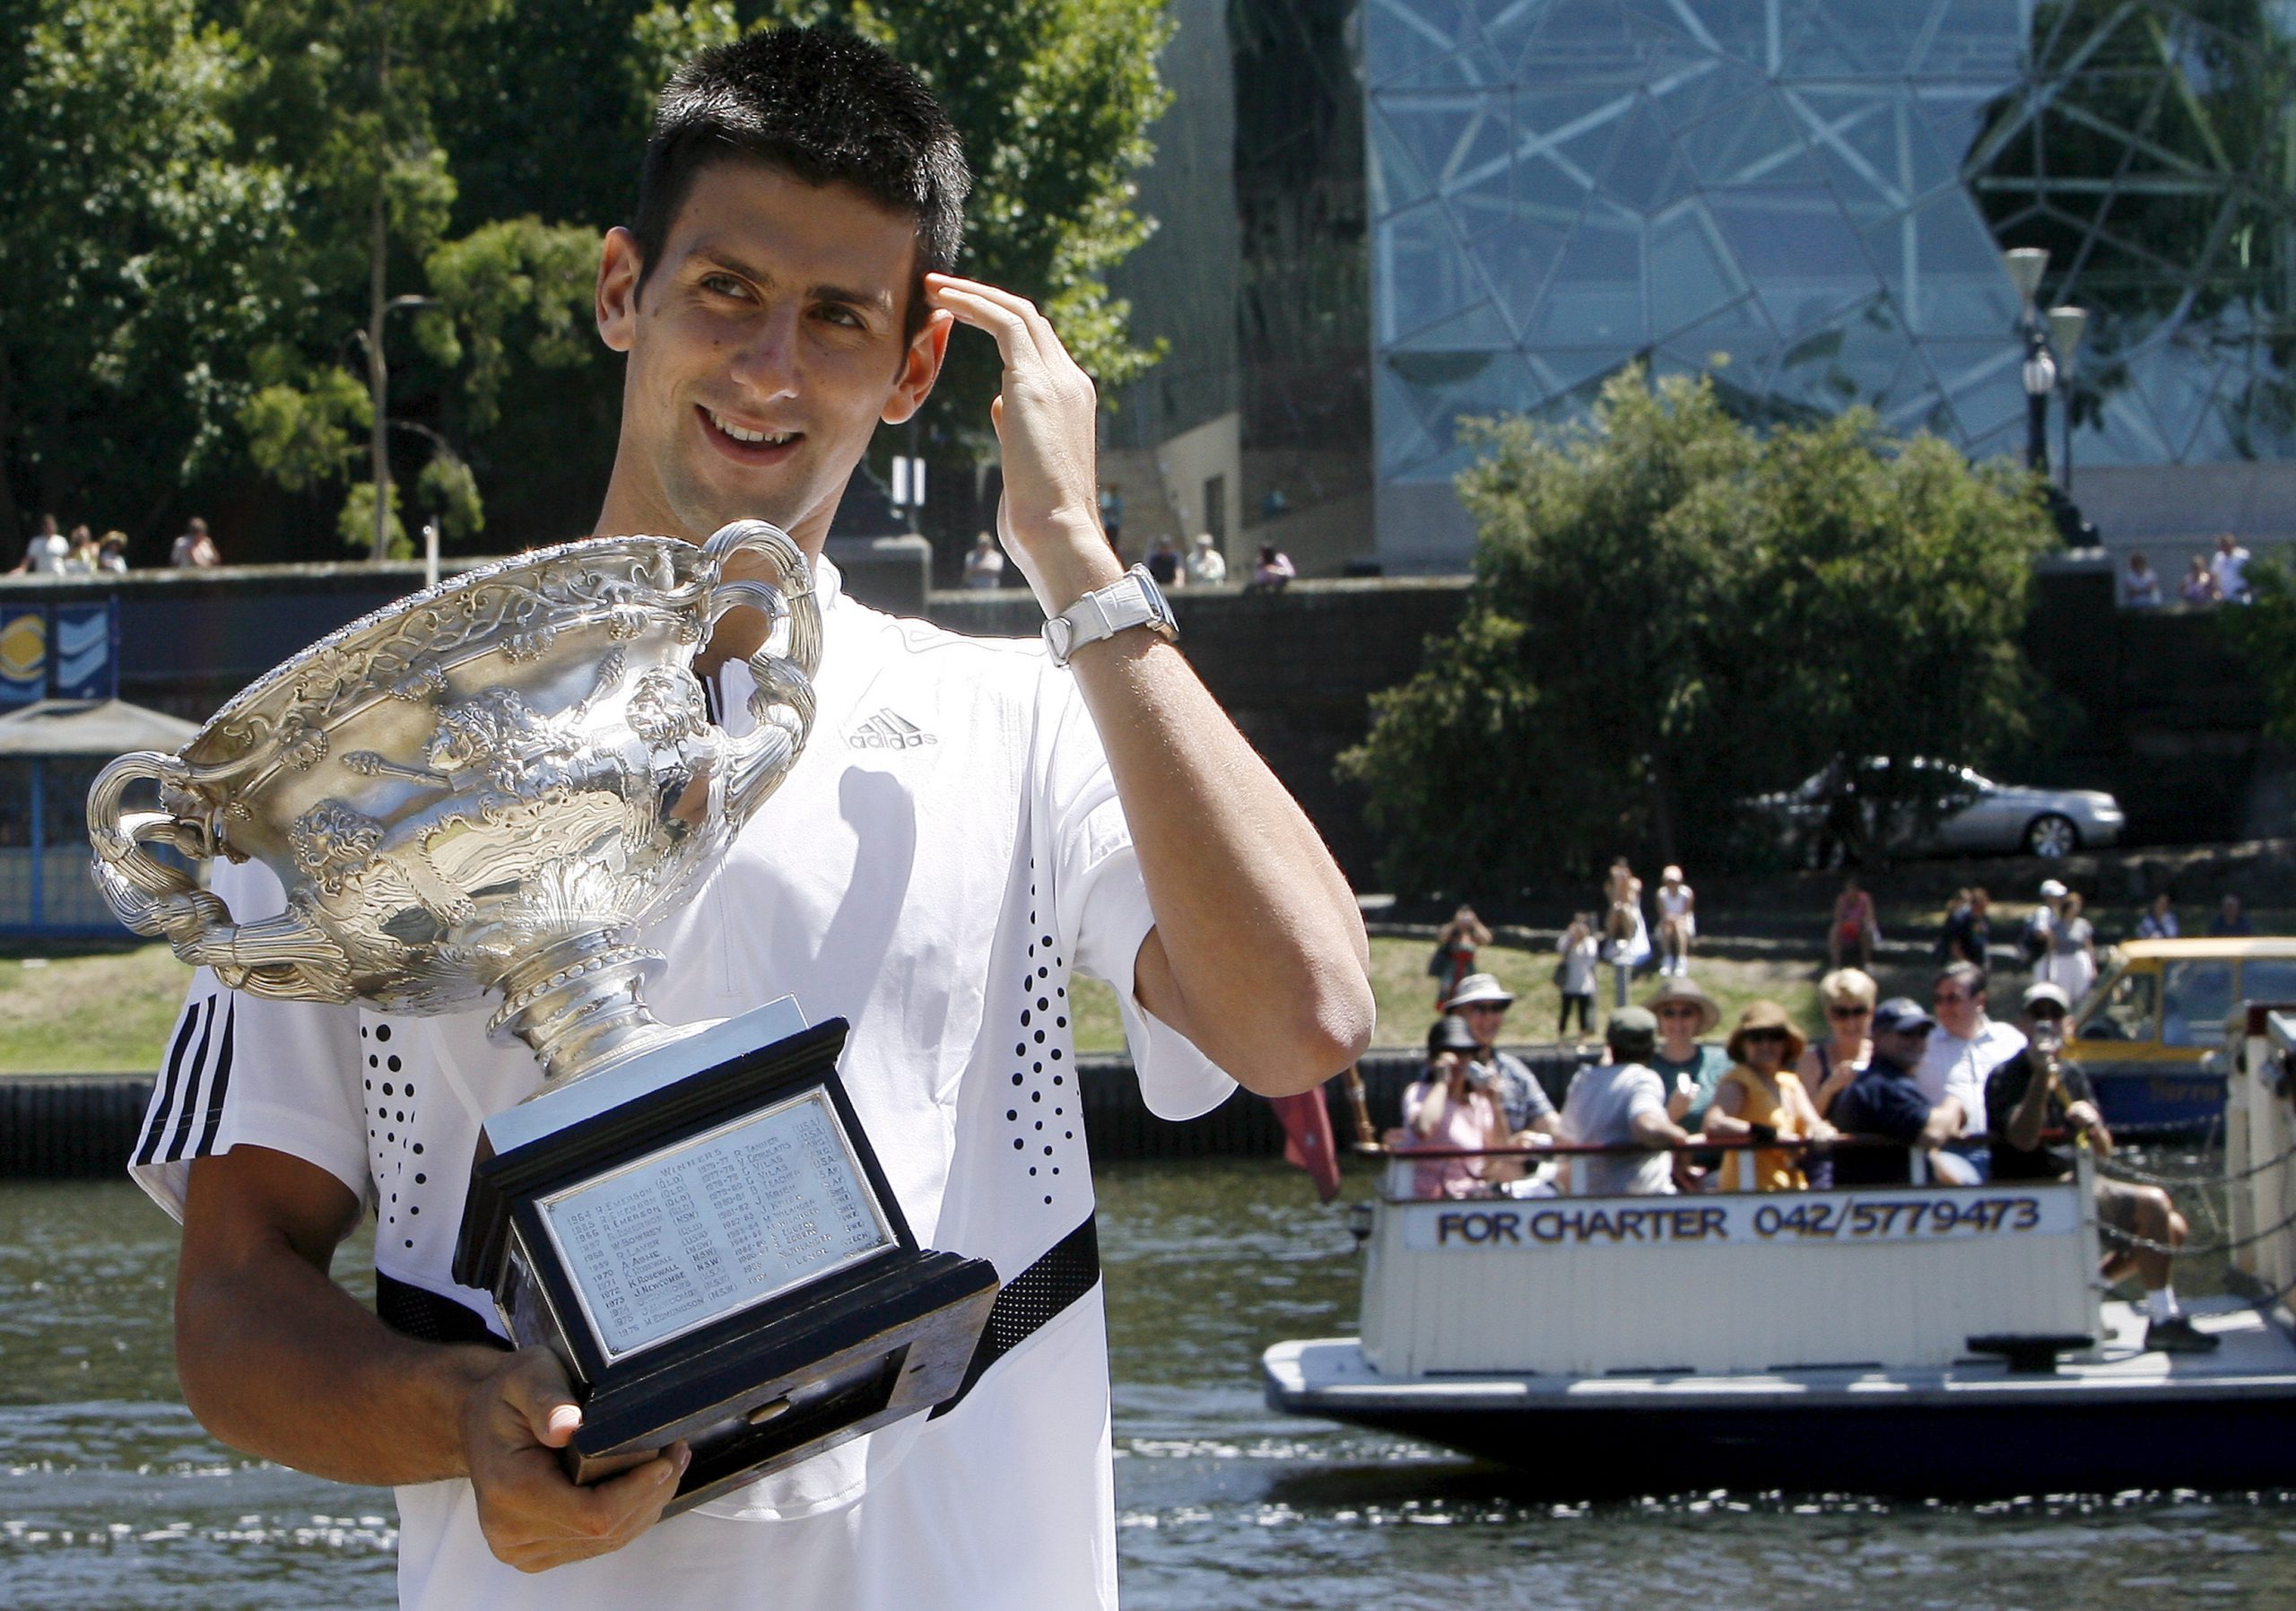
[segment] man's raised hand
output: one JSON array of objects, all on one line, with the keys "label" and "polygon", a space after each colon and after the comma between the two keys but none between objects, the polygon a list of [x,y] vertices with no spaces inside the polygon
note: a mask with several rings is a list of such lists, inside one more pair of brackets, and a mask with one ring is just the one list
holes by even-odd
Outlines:
[{"label": "man's raised hand", "polygon": [[931,274],[925,281],[932,304],[996,339],[1004,366],[1002,391],[990,410],[1002,451],[1004,488],[997,522],[999,536],[1049,615],[1066,610],[1083,593],[1115,581],[1122,570],[1099,526],[1096,440],[1097,388],[1065,348],[1044,315],[1029,300],[1001,289],[949,275]]}]

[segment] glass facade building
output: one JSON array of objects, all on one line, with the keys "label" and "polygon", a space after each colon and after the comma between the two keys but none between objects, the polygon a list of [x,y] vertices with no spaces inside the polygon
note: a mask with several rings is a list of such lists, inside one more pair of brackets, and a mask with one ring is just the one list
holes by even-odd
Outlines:
[{"label": "glass facade building", "polygon": [[1977,457],[2020,450],[2025,432],[2017,300],[2000,257],[2012,245],[2050,249],[2041,300],[2084,305],[2092,315],[2070,395],[2075,492],[2107,531],[2136,529],[2186,487],[2261,486],[2210,472],[2232,464],[2278,475],[2296,421],[2296,5],[2259,0],[1363,0],[1361,39],[1366,103],[1371,362],[1379,555],[1393,569],[1455,568],[1471,544],[1449,483],[1468,457],[1457,420],[1505,411],[1567,419],[1622,364],[1707,373],[1752,418],[1796,418],[1866,403],[1893,429],[1933,431]]}]

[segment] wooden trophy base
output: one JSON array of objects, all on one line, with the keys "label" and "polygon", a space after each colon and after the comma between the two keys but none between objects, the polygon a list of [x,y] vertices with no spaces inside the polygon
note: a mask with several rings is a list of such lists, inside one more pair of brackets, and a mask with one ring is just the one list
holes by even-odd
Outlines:
[{"label": "wooden trophy base", "polygon": [[668,1511],[672,1514],[953,1397],[960,1389],[999,1285],[990,1263],[917,1247],[835,1072],[848,1025],[835,1019],[676,1078],[491,1156],[483,1138],[457,1248],[456,1279],[491,1291],[515,1345],[548,1346],[564,1362],[585,1415],[565,1458],[577,1481],[597,1481],[683,1438],[694,1454]]}]

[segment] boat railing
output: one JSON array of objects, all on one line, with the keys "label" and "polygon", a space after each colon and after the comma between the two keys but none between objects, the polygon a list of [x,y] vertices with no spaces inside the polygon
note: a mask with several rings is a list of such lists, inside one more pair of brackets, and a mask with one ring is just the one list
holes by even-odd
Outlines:
[{"label": "boat railing", "polygon": [[[1430,1201],[1435,1195],[1415,1189],[1420,1165],[1456,1161],[1547,1162],[1578,1157],[1639,1157],[1663,1154],[1692,1157],[1737,1152],[1780,1152],[1831,1156],[1846,1152],[1907,1154],[1909,1183],[1926,1181],[1926,1148],[1881,1137],[1846,1135],[1822,1140],[1791,1137],[1726,1140],[1693,1135],[1684,1143],[1658,1147],[1634,1144],[1599,1145],[1558,1141],[1474,1148],[1413,1145],[1405,1131],[1396,1128],[1377,1142],[1357,1145],[1358,1152],[1387,1159],[1379,1195],[1389,1202]],[[2051,1130],[2042,1136],[2044,1144],[2071,1139],[2065,1132]],[[1506,1180],[1493,1180],[1489,1195],[1505,1197]]]}]

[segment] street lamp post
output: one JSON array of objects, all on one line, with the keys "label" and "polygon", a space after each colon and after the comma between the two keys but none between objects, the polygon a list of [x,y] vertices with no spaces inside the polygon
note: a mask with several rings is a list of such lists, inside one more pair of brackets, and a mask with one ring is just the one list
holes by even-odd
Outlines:
[{"label": "street lamp post", "polygon": [[2028,403],[2028,465],[2036,475],[2048,475],[2047,402],[2057,381],[2057,366],[2049,353],[2048,332],[2038,312],[2036,297],[2050,256],[2045,248],[2018,247],[2005,253],[2005,263],[2020,299],[2020,328],[2026,351],[2020,375]]},{"label": "street lamp post", "polygon": [[2089,317],[2084,309],[2063,304],[2049,310],[2047,318],[2050,344],[2057,357],[2059,384],[2063,391],[2063,443],[2060,462],[2060,483],[2069,497],[2073,487],[2074,387],[2076,358]]}]

